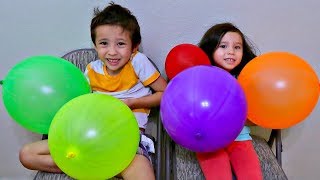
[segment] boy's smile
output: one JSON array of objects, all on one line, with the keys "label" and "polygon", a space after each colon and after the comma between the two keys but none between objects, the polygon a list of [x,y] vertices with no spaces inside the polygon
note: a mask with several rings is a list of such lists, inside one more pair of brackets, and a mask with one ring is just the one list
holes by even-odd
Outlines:
[{"label": "boy's smile", "polygon": [[113,76],[119,74],[122,69],[127,62],[131,59],[131,56],[134,50],[132,46],[132,42],[131,40],[130,33],[119,26],[115,25],[101,25],[96,28],[96,44],[95,48],[101,61],[103,61],[106,67],[108,74]]}]

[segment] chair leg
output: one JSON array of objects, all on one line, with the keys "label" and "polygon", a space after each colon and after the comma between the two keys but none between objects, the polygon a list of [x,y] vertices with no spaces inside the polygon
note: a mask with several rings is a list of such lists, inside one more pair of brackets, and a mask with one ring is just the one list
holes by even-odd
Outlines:
[{"label": "chair leg", "polygon": [[162,149],[163,133],[164,135],[163,130],[160,116],[157,120],[157,146],[156,150],[157,156],[156,175],[156,179],[159,180],[163,179],[161,178],[162,172],[161,173],[162,167],[161,169],[162,165],[162,156],[163,152]]},{"label": "chair leg", "polygon": [[272,129],[268,142],[267,142],[270,148],[272,148],[274,142],[276,138],[276,129]]},{"label": "chair leg", "polygon": [[268,143],[268,144],[271,149],[274,142],[275,141],[276,141],[276,145],[275,143],[276,149],[276,158],[280,166],[282,166],[282,154],[281,154],[283,149],[282,148],[281,130],[279,129],[273,129],[271,132],[271,133]]},{"label": "chair leg", "polygon": [[278,162],[281,167],[282,165],[282,155],[281,157],[282,149],[282,143],[281,134],[281,130],[279,129],[277,130],[276,131],[276,157]]},{"label": "chair leg", "polygon": [[165,134],[165,143],[166,141],[165,150],[165,178],[166,180],[170,180],[171,178],[171,170],[172,166],[171,168],[172,152],[172,145],[171,140],[168,134],[166,132]]},{"label": "chair leg", "polygon": [[172,151],[171,155],[171,159],[172,175],[171,177],[175,180],[179,179],[177,177],[177,162],[176,155],[177,157],[176,150],[175,142],[170,138],[171,149]]}]

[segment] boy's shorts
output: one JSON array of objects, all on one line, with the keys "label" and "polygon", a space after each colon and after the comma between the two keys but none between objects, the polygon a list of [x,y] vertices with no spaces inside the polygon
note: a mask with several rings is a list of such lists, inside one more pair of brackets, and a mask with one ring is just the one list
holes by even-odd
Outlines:
[{"label": "boy's shorts", "polygon": [[145,156],[153,165],[154,160],[152,158],[152,154],[154,154],[155,153],[154,144],[153,140],[145,135],[141,133],[140,138],[139,146],[136,153],[137,154]]},{"label": "boy's shorts", "polygon": [[[154,141],[150,138],[143,134],[140,134],[140,139],[139,146],[136,153],[137,154],[145,156],[153,165],[155,164],[155,160],[154,153],[155,155]],[[48,139],[48,135],[44,134],[46,135],[43,135],[42,140],[47,139]]]}]

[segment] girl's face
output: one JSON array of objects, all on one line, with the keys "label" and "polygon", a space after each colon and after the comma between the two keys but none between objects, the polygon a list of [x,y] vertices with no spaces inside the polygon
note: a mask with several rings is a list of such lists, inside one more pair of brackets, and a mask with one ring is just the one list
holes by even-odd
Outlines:
[{"label": "girl's face", "polygon": [[109,75],[115,75],[119,74],[122,69],[131,58],[132,54],[137,50],[137,47],[133,48],[132,42],[130,37],[130,33],[119,26],[115,25],[102,25],[95,28],[96,37],[95,48],[98,54],[99,58],[103,61]]},{"label": "girl's face", "polygon": [[243,43],[242,38],[239,33],[235,32],[227,32],[222,38],[216,50],[215,50],[212,55],[214,61],[216,65],[217,66],[224,69],[229,72],[233,69],[238,65],[239,65],[242,59],[243,53]]}]

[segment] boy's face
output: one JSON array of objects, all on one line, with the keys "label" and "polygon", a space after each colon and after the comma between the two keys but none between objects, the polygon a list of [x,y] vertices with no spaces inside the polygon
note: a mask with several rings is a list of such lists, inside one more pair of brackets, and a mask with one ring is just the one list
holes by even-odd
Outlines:
[{"label": "boy's face", "polygon": [[137,47],[133,47],[129,32],[125,30],[121,27],[116,25],[102,25],[97,27],[95,31],[96,33],[96,37],[95,48],[98,53],[99,58],[103,61],[106,67],[107,71],[109,75],[115,75],[119,74],[122,69],[125,65],[130,59],[132,54],[137,50]]}]

